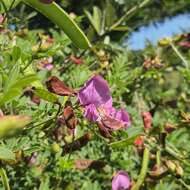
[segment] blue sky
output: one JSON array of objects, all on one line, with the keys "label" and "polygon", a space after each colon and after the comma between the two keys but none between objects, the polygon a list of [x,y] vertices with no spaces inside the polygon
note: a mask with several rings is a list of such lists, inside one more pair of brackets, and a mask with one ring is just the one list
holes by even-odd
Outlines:
[{"label": "blue sky", "polygon": [[148,26],[144,26],[140,28],[136,31],[132,33],[132,34],[127,41],[127,43],[131,49],[135,50],[142,49],[145,47],[145,44],[147,40],[154,44],[156,44],[158,40],[163,38],[165,37],[169,37],[175,34],[180,34],[186,32],[190,32],[190,13],[186,14],[181,14],[171,18],[167,18],[165,19],[161,22],[150,23]]}]

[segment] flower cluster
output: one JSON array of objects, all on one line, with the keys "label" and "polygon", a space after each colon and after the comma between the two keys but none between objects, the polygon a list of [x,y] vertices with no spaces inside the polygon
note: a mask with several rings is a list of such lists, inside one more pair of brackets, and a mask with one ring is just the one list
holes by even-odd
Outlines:
[{"label": "flower cluster", "polygon": [[87,81],[83,88],[82,87],[78,93],[78,99],[81,105],[84,107],[85,111],[84,116],[90,121],[97,122],[103,126],[105,128],[109,130],[116,130],[128,128],[130,124],[130,119],[128,113],[123,109],[118,110],[113,107],[113,103],[108,84],[107,83],[101,76],[97,75],[96,75],[91,78],[91,79]]}]

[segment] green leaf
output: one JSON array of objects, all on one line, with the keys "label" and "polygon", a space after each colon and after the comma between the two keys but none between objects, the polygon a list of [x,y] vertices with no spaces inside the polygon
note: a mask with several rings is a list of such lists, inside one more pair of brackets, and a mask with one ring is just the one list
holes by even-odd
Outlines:
[{"label": "green leaf", "polygon": [[[38,80],[37,76],[35,75],[27,75],[29,76],[24,76],[24,77],[18,80],[13,84],[9,88],[9,84],[8,86],[8,90],[1,95],[0,96],[0,105],[2,105],[10,101],[16,97],[20,95],[21,95],[22,91],[22,87],[23,88],[27,86],[33,82]],[[12,83],[11,80],[12,81],[14,77],[12,77],[10,81],[10,83]]]},{"label": "green leaf", "polygon": [[13,88],[11,89],[5,93],[1,95],[0,96],[0,106],[10,101],[21,94],[21,89],[15,88]]},{"label": "green leaf", "polygon": [[49,177],[47,177],[41,181],[40,185],[39,190],[50,190],[49,185]]},{"label": "green leaf", "polygon": [[72,169],[74,166],[74,161],[72,160],[67,160],[63,157],[60,157],[58,163],[59,168],[63,171],[65,170]]},{"label": "green leaf", "polygon": [[90,22],[98,34],[98,35],[102,35],[103,33],[102,28],[103,30],[102,25],[102,13],[100,9],[98,7],[94,6],[93,9],[93,15],[89,14],[91,13],[86,10],[84,10],[85,13]]},{"label": "green leaf", "polygon": [[61,28],[73,42],[75,45],[82,49],[86,49],[90,47],[91,47],[91,45],[89,41],[85,35],[82,31],[77,25],[62,8],[54,2],[50,4],[44,4],[40,2],[38,1],[40,0],[23,0],[24,2],[34,8],[40,12]]},{"label": "green leaf", "polygon": [[15,155],[11,150],[6,148],[7,147],[0,146],[0,160],[15,160]]},{"label": "green leaf", "polygon": [[19,76],[20,69],[19,64],[15,64],[11,70],[8,78],[6,81],[5,85],[3,91],[4,89],[5,94],[9,89],[15,82]]},{"label": "green leaf", "polygon": [[132,137],[126,139],[111,143],[108,145],[111,146],[113,148],[126,148],[126,146],[133,145],[134,139],[135,141],[136,136]]},{"label": "green leaf", "polygon": [[0,3],[0,13],[3,13],[9,10],[10,9],[14,8],[19,4],[21,0],[15,0],[14,3],[15,4],[11,4],[13,3],[13,0],[1,0]]},{"label": "green leaf", "polygon": [[39,80],[37,76],[35,75],[27,75],[29,76],[25,76],[17,81],[17,82],[14,83],[14,86],[18,88],[22,88],[26,87],[31,84],[35,81]]},{"label": "green leaf", "polygon": [[15,62],[16,61],[21,57],[21,49],[19,47],[15,46],[13,47],[12,56]]},{"label": "green leaf", "polygon": [[26,116],[21,116],[22,115],[18,116],[4,116],[0,118],[0,139],[3,139],[9,137],[14,136],[17,132],[28,124],[29,124],[31,120],[30,117]]},{"label": "green leaf", "polygon": [[51,93],[48,91],[44,89],[35,89],[35,92],[34,90],[35,95],[36,95],[40,98],[46,101],[54,103],[58,102],[58,99],[56,95],[52,93]]},{"label": "green leaf", "polygon": [[105,16],[105,21],[106,27],[108,27],[109,28],[114,22],[117,18],[116,15],[116,11],[112,4],[108,2],[106,3]]},{"label": "green leaf", "polygon": [[[27,76],[36,75],[37,74],[35,70],[34,69],[32,64],[31,64],[24,70],[24,74]],[[33,82],[32,81],[31,85],[36,88],[43,88],[43,86],[40,80],[37,80]]]},{"label": "green leaf", "polygon": [[142,133],[144,130],[144,128],[142,127],[131,127],[127,129],[128,136],[130,137],[134,137],[135,135],[135,137]]}]

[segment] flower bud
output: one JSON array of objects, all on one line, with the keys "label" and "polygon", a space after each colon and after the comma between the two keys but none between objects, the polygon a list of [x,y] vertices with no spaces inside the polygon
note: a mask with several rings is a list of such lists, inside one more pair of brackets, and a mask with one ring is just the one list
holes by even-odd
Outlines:
[{"label": "flower bud", "polygon": [[172,40],[171,38],[164,38],[160,40],[159,39],[158,44],[161,46],[166,46],[170,44]]},{"label": "flower bud", "polygon": [[152,117],[150,113],[151,112],[143,112],[142,115],[144,126],[145,130],[150,130],[152,127]]},{"label": "flower bud", "polygon": [[70,59],[74,64],[79,65],[83,64],[84,63],[82,59],[80,58],[78,58],[73,55],[72,56],[71,54]]},{"label": "flower bud", "polygon": [[135,140],[134,143],[135,146],[139,146],[143,145],[144,139],[142,136],[138,136]]},{"label": "flower bud", "polygon": [[51,148],[53,152],[53,153],[57,153],[61,151],[61,149],[59,145],[60,144],[54,143],[51,145]]},{"label": "flower bud", "polygon": [[129,189],[130,185],[130,179],[128,175],[128,173],[125,173],[127,172],[120,170],[122,171],[118,171],[114,176],[112,180],[112,190],[118,190],[125,189],[125,190]]},{"label": "flower bud", "polygon": [[180,178],[181,177],[183,176],[184,172],[183,168],[179,165],[177,165],[176,168],[176,177]]},{"label": "flower bud", "polygon": [[166,163],[166,165],[168,168],[172,173],[176,171],[176,165],[173,161],[169,160],[167,160]]}]

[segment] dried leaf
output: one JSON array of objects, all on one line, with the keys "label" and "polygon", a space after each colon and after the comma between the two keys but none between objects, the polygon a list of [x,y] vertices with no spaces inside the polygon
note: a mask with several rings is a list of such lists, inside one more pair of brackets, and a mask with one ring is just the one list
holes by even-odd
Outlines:
[{"label": "dried leaf", "polygon": [[55,76],[50,77],[46,82],[46,85],[49,91],[58,95],[63,96],[73,96],[77,93],[75,91],[67,86],[60,80]]}]

